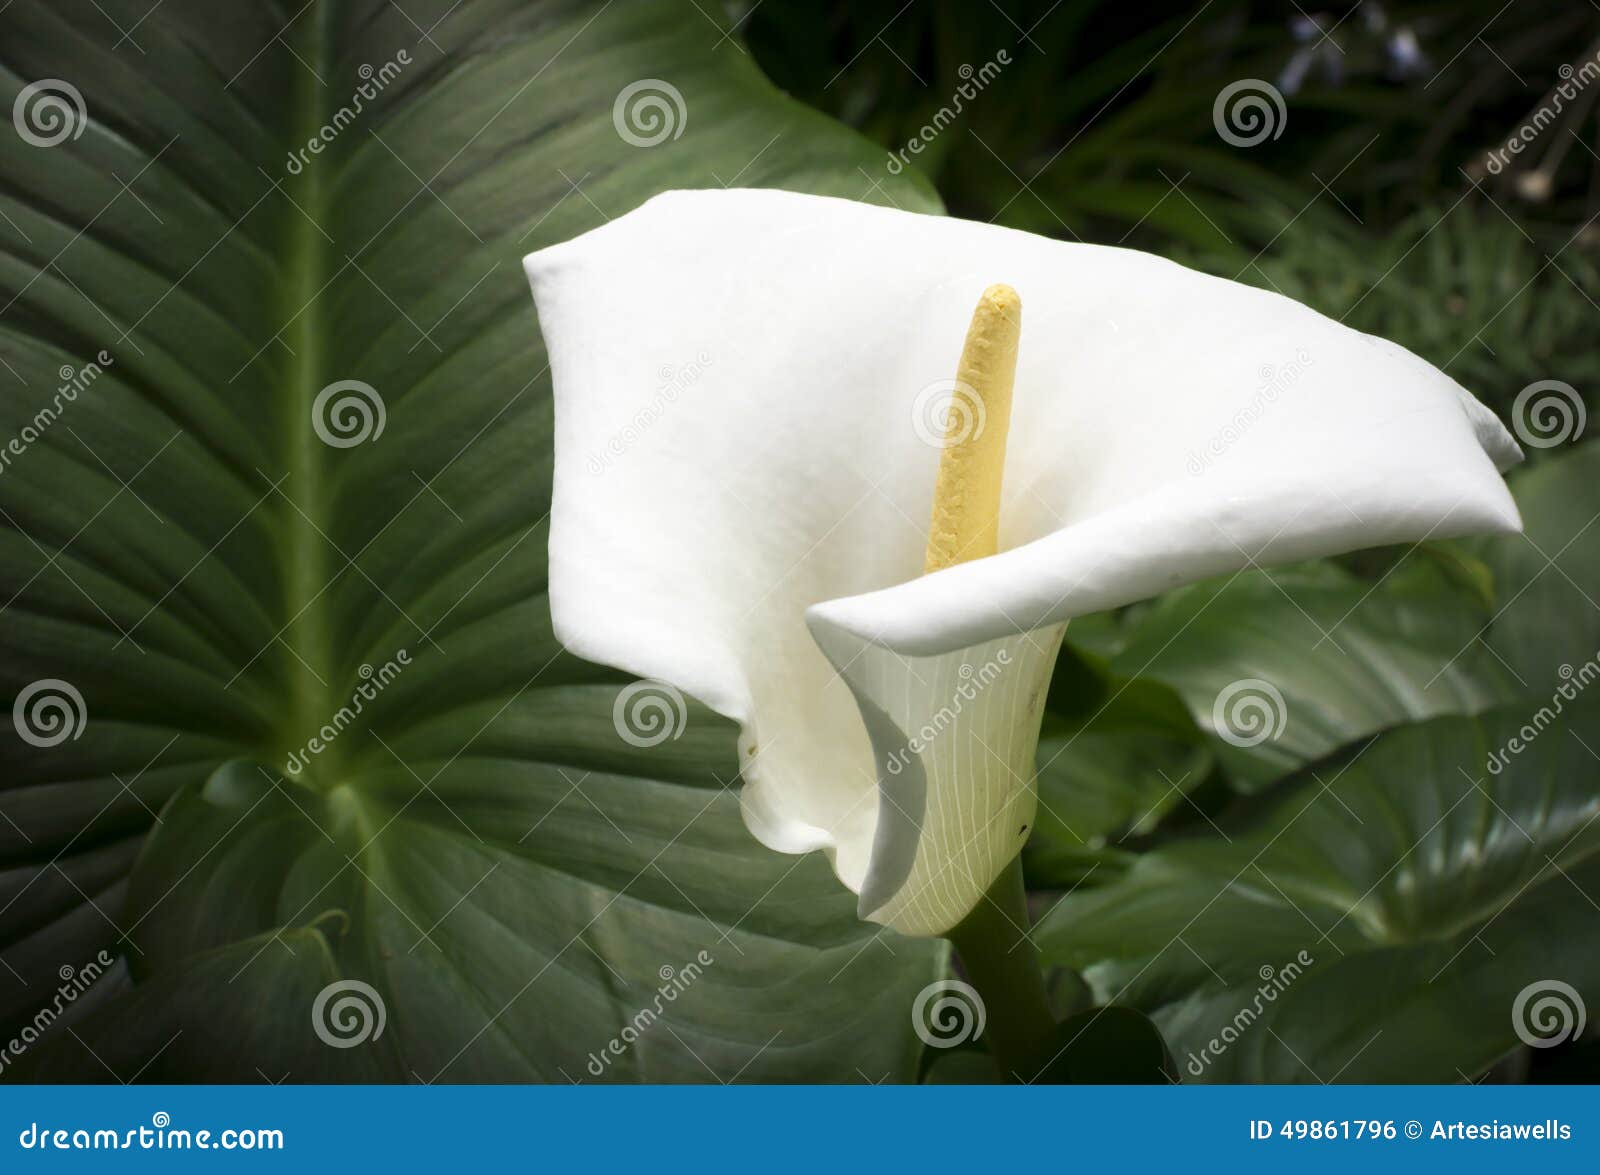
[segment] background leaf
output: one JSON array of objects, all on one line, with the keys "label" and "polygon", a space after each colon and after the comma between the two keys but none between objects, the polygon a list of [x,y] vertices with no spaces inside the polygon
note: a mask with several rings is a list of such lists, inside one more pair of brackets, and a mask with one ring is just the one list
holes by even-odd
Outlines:
[{"label": "background leaf", "polygon": [[1330,562],[1246,572],[1176,591],[1132,615],[1109,662],[1112,672],[1162,681],[1180,693],[1198,724],[1212,733],[1215,752],[1240,788],[1255,789],[1350,742],[1407,721],[1440,714],[1473,713],[1517,695],[1512,673],[1477,638],[1490,616],[1486,600],[1424,557],[1406,557],[1374,581],[1366,581]]},{"label": "background leaf", "polygon": [[1600,485],[1600,443],[1590,441],[1512,475],[1512,482],[1524,520],[1524,534],[1478,541],[1473,547],[1491,568],[1498,588],[1497,605],[1488,641],[1530,694],[1546,696],[1586,662],[1600,657],[1600,524],[1596,487]]},{"label": "background leaf", "polygon": [[1272,795],[1223,825],[1223,834],[1154,850],[1114,885],[1072,894],[1051,911],[1036,936],[1048,957],[1085,970],[1102,1000],[1130,1003],[1153,1013],[1187,1079],[1214,1081],[1453,1081],[1479,1073],[1519,1043],[1511,1009],[1520,990],[1555,978],[1592,1004],[1600,994],[1600,913],[1586,893],[1599,878],[1600,800],[1595,790],[1600,703],[1589,699],[1567,709],[1497,773],[1486,765],[1531,718],[1520,702],[1473,718],[1444,718],[1399,728],[1285,781]]}]

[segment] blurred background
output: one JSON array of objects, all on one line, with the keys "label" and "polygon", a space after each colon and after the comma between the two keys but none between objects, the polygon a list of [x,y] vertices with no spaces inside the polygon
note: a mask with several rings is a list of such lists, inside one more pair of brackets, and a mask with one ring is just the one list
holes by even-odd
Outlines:
[{"label": "blurred background", "polygon": [[[1103,0],[914,0],[906,4],[764,0],[735,9],[735,22],[763,70],[785,90],[853,127],[891,152],[900,151],[951,102],[963,70],[1009,57],[962,107],[908,163],[931,179],[952,214],[1060,237],[1156,250],[1218,273],[1278,289],[1360,329],[1390,336],[1445,369],[1485,400],[1503,407],[1530,381],[1556,374],[1573,385],[1593,377],[1600,353],[1588,344],[1597,290],[1594,249],[1600,244],[1600,86],[1592,85],[1600,52],[1600,10],[1567,0],[1452,0],[1422,4],[1114,3]],[[1249,79],[1272,87],[1242,87],[1224,115],[1237,143],[1218,133],[1213,109],[1224,88]],[[1503,148],[1524,124],[1536,124],[1534,138],[1515,155]]]}]

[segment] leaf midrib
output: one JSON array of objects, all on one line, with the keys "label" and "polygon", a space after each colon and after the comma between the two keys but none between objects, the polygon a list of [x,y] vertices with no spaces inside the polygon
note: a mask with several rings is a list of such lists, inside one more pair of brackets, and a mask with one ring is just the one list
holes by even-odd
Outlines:
[{"label": "leaf midrib", "polygon": [[[325,336],[320,317],[312,308],[328,279],[328,262],[321,227],[326,218],[328,186],[324,177],[329,154],[314,154],[298,178],[292,198],[299,209],[288,216],[286,235],[287,270],[281,309],[291,356],[285,397],[285,477],[278,490],[285,502],[284,552],[285,660],[289,693],[285,710],[287,729],[281,732],[287,747],[295,746],[324,722],[331,709],[332,666],[326,571],[328,496],[323,459],[327,453],[313,427],[313,402],[326,381]],[[329,6],[320,6],[306,28],[299,51],[310,65],[298,72],[291,117],[291,142],[308,142],[323,124],[324,110],[318,77],[327,71]],[[310,778],[325,782],[338,775],[331,745],[307,768]]]}]

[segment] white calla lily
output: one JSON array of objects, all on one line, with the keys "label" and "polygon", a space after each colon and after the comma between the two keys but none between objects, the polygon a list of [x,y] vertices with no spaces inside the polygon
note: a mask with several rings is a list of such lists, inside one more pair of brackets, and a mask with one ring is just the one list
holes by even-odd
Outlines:
[{"label": "white calla lily", "polygon": [[[1128,250],[1065,243],[988,225],[771,190],[667,192],[620,219],[526,260],[552,367],[557,411],[549,593],[558,638],[577,655],[675,685],[740,723],[745,820],[758,839],[782,852],[826,851],[867,917],[912,934],[945,933],[963,919],[1017,853],[1034,816],[1033,762],[1045,689],[1065,622],[1217,573],[1388,543],[1519,528],[1518,512],[1497,472],[1521,456],[1500,423],[1450,378],[1397,345],[1346,328],[1286,298]],[[930,511],[948,420],[974,405],[949,395],[973,303],[992,281],[1013,285],[1025,304],[995,554],[923,575]],[[980,405],[954,432],[986,427]]]}]

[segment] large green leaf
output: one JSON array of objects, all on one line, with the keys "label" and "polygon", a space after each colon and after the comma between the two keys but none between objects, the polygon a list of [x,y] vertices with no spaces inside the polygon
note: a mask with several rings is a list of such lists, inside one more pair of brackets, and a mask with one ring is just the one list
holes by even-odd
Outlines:
[{"label": "large green leaf", "polygon": [[[914,1074],[910,999],[945,963],[935,946],[873,937],[820,859],[788,860],[759,850],[739,825],[728,727],[701,713],[654,748],[624,738],[617,677],[565,656],[552,639],[544,590],[551,419],[545,361],[518,257],[621,214],[666,187],[768,184],[932,208],[932,196],[907,179],[881,187],[881,154],[774,91],[700,4],[489,0],[315,0],[307,5],[186,0],[16,0],[0,9],[0,98],[27,132],[0,136],[0,440],[15,438],[0,469],[0,688],[27,713],[1,733],[0,1038],[49,1000],[59,968],[125,949],[139,986],[121,1009],[96,1015],[92,1051],[138,1072],[142,1042],[163,1050],[150,1073],[306,1080],[356,1071],[315,1041],[305,999],[258,999],[261,982],[316,946],[292,981],[302,997],[322,974],[369,983],[388,1007],[387,1030],[365,1058],[390,1078],[575,1078],[704,949],[715,962],[604,1070],[608,1078],[760,1079]],[[152,1033],[154,991],[256,1026],[233,1055],[217,1058],[214,1032]],[[104,1077],[94,1058],[59,1045],[52,1074]],[[32,708],[50,694],[68,698],[70,736]]]},{"label": "large green leaf", "polygon": [[1520,1042],[1512,1011],[1530,984],[1556,996],[1564,983],[1592,1007],[1600,995],[1600,827],[1600,701],[1585,701],[1545,718],[1537,735],[1514,750],[1537,706],[1521,702],[1472,718],[1449,717],[1399,728],[1298,774],[1213,835],[1150,852],[1116,885],[1074,893],[1052,909],[1035,936],[1053,961],[1085,969],[1099,997],[1153,1011],[1187,1078],[1214,1081],[1452,1081],[1481,1072]]},{"label": "large green leaf", "polygon": [[1600,441],[1591,441],[1512,473],[1511,482],[1524,518],[1524,533],[1479,540],[1472,546],[1492,568],[1499,596],[1488,639],[1528,693],[1545,697],[1590,662],[1585,678],[1592,680],[1593,663],[1600,659],[1600,481]]},{"label": "large green leaf", "polygon": [[1479,639],[1491,612],[1467,576],[1442,571],[1430,554],[1414,550],[1371,582],[1328,562],[1246,572],[1176,591],[1134,614],[1120,638],[1112,640],[1102,626],[1092,634],[1114,673],[1154,679],[1177,690],[1200,725],[1212,733],[1219,758],[1240,787],[1250,791],[1346,744],[1400,723],[1443,714],[1476,712],[1517,695],[1515,677]]},{"label": "large green leaf", "polygon": [[1215,760],[1176,693],[1152,681],[1095,677],[1089,659],[1066,656],[1059,663],[1037,756],[1038,814],[1025,854],[1028,881],[1035,888],[1109,883],[1134,857],[1119,842],[1147,835],[1172,815],[1206,819],[1203,809],[1190,797],[1211,775]]},{"label": "large green leaf", "polygon": [[1119,864],[1122,855],[1108,848],[1121,838],[1148,833],[1169,813],[1185,804],[1187,795],[1205,779],[1212,759],[1205,749],[1155,731],[1089,732],[1047,737],[1040,742],[1039,807],[1035,839],[1030,843],[1027,863],[1030,879],[1038,885],[1046,880],[1068,884]]},{"label": "large green leaf", "polygon": [[[190,957],[182,967],[170,969],[32,1046],[5,1073],[8,1078],[27,1081],[220,1082],[293,1080],[296,1073],[317,1073],[330,1079],[382,1081],[392,1058],[382,1031],[367,1047],[331,1048],[310,1029],[308,1011],[329,984],[341,982],[327,939],[313,927],[243,941]],[[361,1032],[360,1014],[353,1005],[346,1011],[352,1040]]]}]

